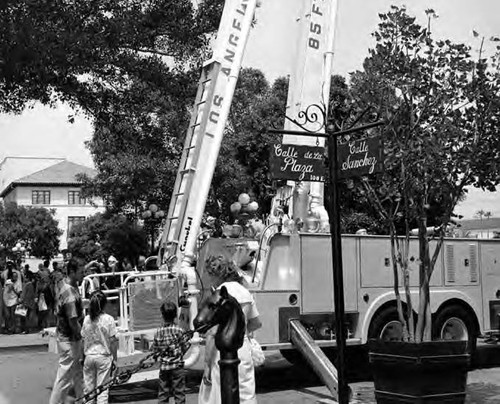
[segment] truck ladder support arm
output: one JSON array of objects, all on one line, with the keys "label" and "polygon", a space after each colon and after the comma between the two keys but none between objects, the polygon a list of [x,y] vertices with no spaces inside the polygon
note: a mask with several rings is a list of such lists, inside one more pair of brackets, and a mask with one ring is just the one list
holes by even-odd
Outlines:
[{"label": "truck ladder support arm", "polygon": [[[300,352],[333,395],[336,400],[338,396],[338,380],[337,371],[335,367],[321,349],[311,337],[299,320],[290,320],[290,338],[292,343],[298,350]],[[349,392],[350,396],[352,396],[352,391]]]}]

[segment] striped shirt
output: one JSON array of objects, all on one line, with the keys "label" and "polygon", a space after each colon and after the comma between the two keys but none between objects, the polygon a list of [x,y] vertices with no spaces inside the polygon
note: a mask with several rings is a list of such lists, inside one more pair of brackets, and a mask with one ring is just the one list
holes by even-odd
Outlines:
[{"label": "striped shirt", "polygon": [[172,344],[183,336],[184,330],[180,327],[174,324],[165,324],[164,326],[158,329],[155,335],[152,350],[162,350],[169,349],[169,353],[166,355],[161,357],[160,370],[171,370],[184,367],[183,355],[188,350],[190,345],[189,341],[181,341],[181,343]]},{"label": "striped shirt", "polygon": [[77,341],[81,339],[81,335],[74,335],[69,323],[71,319],[76,318],[80,323],[83,317],[83,312],[82,301],[78,289],[66,283],[63,280],[58,283],[59,289],[56,298],[57,333],[59,340],[66,341]]}]

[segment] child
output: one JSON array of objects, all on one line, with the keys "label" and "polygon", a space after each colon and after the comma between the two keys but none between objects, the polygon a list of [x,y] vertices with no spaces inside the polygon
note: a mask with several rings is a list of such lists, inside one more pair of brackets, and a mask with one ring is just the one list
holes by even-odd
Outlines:
[{"label": "child", "polygon": [[[85,357],[83,370],[84,386],[84,394],[88,394],[96,388],[106,382],[111,375],[113,366],[117,360],[117,353],[118,341],[116,336],[117,332],[113,317],[104,312],[106,306],[107,300],[106,296],[100,291],[94,291],[90,298],[89,309],[89,313],[84,320],[81,333],[83,338],[84,350]],[[108,389],[97,397],[97,404],[108,404]]]},{"label": "child", "polygon": [[164,302],[160,308],[164,322],[164,325],[156,332],[153,345],[154,350],[158,349],[160,350],[169,348],[173,348],[173,354],[166,355],[161,358],[160,369],[158,399],[158,403],[168,403],[171,396],[173,396],[176,404],[185,404],[185,374],[183,356],[189,347],[189,342],[184,342],[171,346],[171,344],[176,342],[183,334],[184,330],[175,324],[177,316],[177,307],[175,303],[171,302]]}]

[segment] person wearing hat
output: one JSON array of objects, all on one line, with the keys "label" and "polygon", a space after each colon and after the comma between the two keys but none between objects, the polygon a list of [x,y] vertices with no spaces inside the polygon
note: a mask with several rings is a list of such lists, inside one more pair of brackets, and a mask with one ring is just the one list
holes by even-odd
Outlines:
[{"label": "person wearing hat", "polygon": [[118,261],[113,255],[110,255],[108,259],[108,265],[114,272],[114,267],[117,265]]},{"label": "person wearing hat", "polygon": [[[111,276],[107,276],[104,282],[107,289],[115,289],[119,287],[120,287],[120,279],[119,275],[109,275]],[[110,255],[107,261],[108,267],[108,271],[106,272],[111,272],[114,274],[115,272],[119,272],[119,268],[120,264],[118,260],[112,255]]]}]

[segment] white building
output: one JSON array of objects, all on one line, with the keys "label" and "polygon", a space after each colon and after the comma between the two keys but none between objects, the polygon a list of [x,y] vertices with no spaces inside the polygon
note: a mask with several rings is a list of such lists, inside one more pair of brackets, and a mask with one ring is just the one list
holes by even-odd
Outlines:
[{"label": "white building", "polygon": [[61,158],[6,157],[0,165],[0,196],[5,203],[14,202],[21,206],[36,206],[55,210],[55,218],[58,222],[60,228],[63,232],[60,245],[61,250],[67,248],[67,238],[70,228],[75,224],[98,212],[104,212],[104,204],[102,198],[97,198],[90,201],[81,197],[81,184],[77,178],[77,174],[85,174],[92,177],[97,173],[94,169],[81,165],[73,163]]}]

